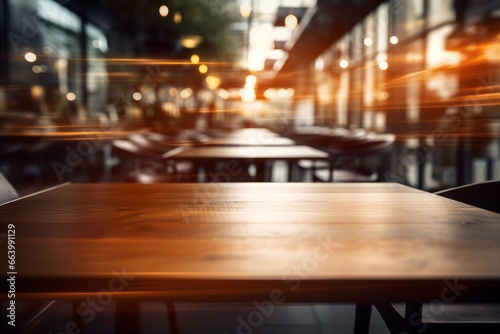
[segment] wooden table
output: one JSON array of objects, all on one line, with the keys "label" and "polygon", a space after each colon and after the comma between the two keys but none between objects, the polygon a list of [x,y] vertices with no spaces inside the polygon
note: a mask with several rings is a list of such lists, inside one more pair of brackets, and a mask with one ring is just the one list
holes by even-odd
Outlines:
[{"label": "wooden table", "polygon": [[[15,224],[16,242],[17,299],[57,299],[84,300],[111,286],[117,286],[117,272],[122,273],[123,289],[113,293],[113,299],[121,303],[152,299],[198,302],[247,302],[285,299],[289,302],[353,302],[363,304],[398,302],[423,302],[455,298],[457,302],[500,302],[500,215],[396,184],[223,183],[214,184],[71,184],[0,206],[3,233],[7,232],[7,224]],[[357,320],[369,314],[370,308],[358,308]],[[117,322],[122,327],[137,325],[131,318]],[[356,331],[361,334],[363,327],[359,322]],[[5,243],[2,243],[2,254],[6,254]],[[5,269],[0,279],[5,280]]]},{"label": "wooden table", "polygon": [[288,138],[275,136],[262,138],[256,137],[247,137],[227,136],[229,137],[217,138],[209,141],[202,146],[292,146],[297,144],[294,140]]},{"label": "wooden table", "polygon": [[239,170],[243,169],[245,163],[255,163],[257,171],[256,181],[266,181],[266,162],[272,161],[283,160],[288,163],[288,180],[291,181],[293,176],[293,166],[300,160],[327,160],[329,156],[327,153],[310,147],[297,145],[298,146],[243,146],[245,147],[229,146],[197,147],[189,148],[171,157],[174,160],[188,160],[193,161],[200,166],[204,165],[209,172],[205,171],[205,175],[221,172],[214,165],[215,162],[227,162],[225,166],[232,165],[223,169],[223,172],[227,172],[230,176],[232,174],[230,170]]},{"label": "wooden table", "polygon": [[243,128],[245,129],[240,129],[234,130],[224,133],[225,136],[246,137],[258,137],[262,138],[267,137],[278,136],[280,135],[268,129],[264,128]]}]

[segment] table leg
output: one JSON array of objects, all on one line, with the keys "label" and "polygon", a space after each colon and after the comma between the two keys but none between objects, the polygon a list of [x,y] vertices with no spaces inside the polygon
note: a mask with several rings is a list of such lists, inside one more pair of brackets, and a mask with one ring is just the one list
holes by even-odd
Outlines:
[{"label": "table leg", "polygon": [[131,333],[140,333],[140,303],[137,301],[127,301],[123,300],[121,301],[117,301],[116,306],[116,316],[115,333],[122,333],[126,334]]},{"label": "table leg", "polygon": [[256,162],[255,160],[256,174],[255,178],[256,182],[265,182],[266,180],[266,165],[265,161],[261,160],[257,160]]},{"label": "table leg", "polygon": [[288,161],[288,182],[293,182],[293,178],[294,170],[296,169],[297,163],[298,162],[292,161]]},{"label": "table leg", "polygon": [[423,304],[421,303],[406,303],[405,314],[405,320],[412,326],[420,326],[422,323],[422,312]]},{"label": "table leg", "polygon": [[369,304],[356,304],[355,319],[354,334],[368,334],[369,332],[370,323],[371,315],[371,310],[372,306]]},{"label": "table leg", "polygon": [[78,328],[82,331],[79,333],[84,333],[86,332],[85,325],[86,327],[85,322],[83,318],[79,313],[77,310],[78,310],[78,307],[81,302],[82,301],[74,301],[72,302],[73,314],[73,318],[74,320],[77,324],[77,328]]},{"label": "table leg", "polygon": [[329,175],[328,182],[332,183],[333,181],[334,183],[334,175],[335,161],[333,157],[331,157],[329,161]]},{"label": "table leg", "polygon": [[167,302],[167,307],[168,317],[171,331],[170,329],[170,333],[172,334],[179,334],[179,330],[178,325],[176,313],[174,302]]}]

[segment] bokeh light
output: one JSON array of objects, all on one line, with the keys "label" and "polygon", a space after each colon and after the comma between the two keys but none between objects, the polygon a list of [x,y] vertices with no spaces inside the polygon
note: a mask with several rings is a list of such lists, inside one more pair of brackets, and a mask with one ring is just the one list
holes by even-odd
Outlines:
[{"label": "bokeh light", "polygon": [[133,95],[133,99],[136,101],[138,101],[142,100],[142,94],[139,92],[135,92]]},{"label": "bokeh light", "polygon": [[66,99],[69,101],[75,101],[77,97],[75,93],[70,92],[66,94]]},{"label": "bokeh light", "polygon": [[204,74],[208,72],[208,66],[203,64],[204,65],[200,65],[199,68],[199,72],[202,74]]},{"label": "bokeh light", "polygon": [[159,9],[159,12],[162,17],[166,17],[169,13],[169,9],[166,5],[162,5]]},{"label": "bokeh light", "polygon": [[341,61],[340,59],[339,66],[344,69],[348,68],[349,64],[348,60],[344,59],[342,59]]},{"label": "bokeh light", "polygon": [[194,64],[198,64],[200,62],[200,58],[197,54],[193,54],[190,59],[193,65]]},{"label": "bokeh light", "polygon": [[37,55],[32,52],[27,52],[24,56],[25,60],[32,63],[33,61],[34,63],[37,59]]}]

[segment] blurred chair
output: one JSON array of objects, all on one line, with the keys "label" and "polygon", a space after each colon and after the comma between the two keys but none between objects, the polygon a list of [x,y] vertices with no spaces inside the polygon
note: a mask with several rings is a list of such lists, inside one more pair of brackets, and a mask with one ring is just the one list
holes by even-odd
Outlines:
[{"label": "blurred chair", "polygon": [[[18,300],[16,303],[16,328],[18,333],[30,333],[44,320],[53,312],[61,306],[63,302],[56,301],[54,300],[46,302],[42,301],[30,301]],[[18,193],[5,177],[0,172],[0,204],[16,199],[18,197]],[[2,308],[7,307],[5,303]],[[3,233],[2,237],[5,236]]]},{"label": "blurred chair", "polygon": [[321,149],[329,153],[330,158],[328,162],[320,162],[312,163],[308,161],[303,161],[299,162],[299,166],[303,169],[312,171],[313,181],[326,182],[375,182],[380,180],[387,165],[384,160],[385,155],[390,152],[390,149],[395,141],[395,136],[391,134],[364,134],[359,133],[341,138],[331,138],[329,144],[325,144]]},{"label": "blurred chair", "polygon": [[500,213],[500,180],[493,181],[489,181],[451,188],[437,192],[434,194],[441,196],[461,202],[487,210]]},{"label": "blurred chair", "polygon": [[18,197],[18,193],[16,191],[6,178],[0,172],[0,203],[7,202],[14,199]]},{"label": "blurred chair", "polygon": [[[460,333],[500,333],[500,304],[467,304],[461,303],[443,304],[439,314],[433,314],[428,303],[419,303],[415,304],[407,304],[406,309],[388,304],[375,305],[386,322],[391,332],[409,330],[408,320],[413,324],[413,329],[425,329],[424,333],[443,333],[447,332]],[[452,188],[437,192],[434,194],[444,197],[487,210],[500,213],[500,180],[477,183]]]},{"label": "blurred chair", "polygon": [[114,140],[112,145],[114,153],[119,161],[118,165],[114,172],[119,174],[118,181],[123,181],[143,183],[157,183],[176,182],[191,177],[191,165],[182,164],[178,164],[171,160],[170,157],[183,150],[183,147],[167,147],[160,148],[156,146],[149,148],[143,144],[139,144],[130,140]]}]

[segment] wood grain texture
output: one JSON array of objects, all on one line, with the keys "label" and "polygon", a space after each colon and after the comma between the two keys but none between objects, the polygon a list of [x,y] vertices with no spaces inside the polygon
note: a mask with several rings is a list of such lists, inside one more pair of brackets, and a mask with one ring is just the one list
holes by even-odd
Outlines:
[{"label": "wood grain texture", "polygon": [[[126,292],[143,296],[212,297],[250,296],[254,298],[268,296],[273,287],[287,289],[299,284],[301,292],[294,292],[295,298],[320,300],[327,297],[334,300],[366,300],[368,291],[372,291],[371,297],[377,300],[400,296],[428,297],[430,292],[439,294],[443,279],[471,280],[469,291],[500,282],[500,215],[396,184],[227,184],[157,184],[153,185],[125,184],[73,184],[0,206],[0,214],[3,230],[9,224],[16,225],[17,271],[26,291],[57,297],[69,292],[79,293],[99,291],[112,276],[112,270],[125,271],[136,277]],[[405,282],[412,282],[424,292],[409,291]],[[489,296],[500,296],[497,291]]]}]

